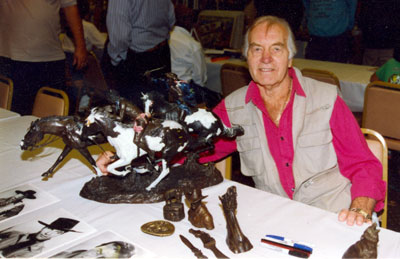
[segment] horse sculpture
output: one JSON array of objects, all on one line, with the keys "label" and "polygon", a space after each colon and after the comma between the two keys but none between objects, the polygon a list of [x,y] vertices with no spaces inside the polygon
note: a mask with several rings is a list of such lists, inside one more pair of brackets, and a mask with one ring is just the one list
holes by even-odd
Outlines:
[{"label": "horse sculpture", "polygon": [[119,171],[115,169],[127,165],[135,159],[144,155],[147,155],[154,166],[156,163],[156,159],[160,159],[161,163],[160,175],[145,189],[148,191],[155,187],[161,180],[169,174],[169,168],[172,161],[177,154],[185,150],[191,138],[184,127],[175,121],[167,120],[159,120],[155,119],[149,120],[143,117],[136,118],[133,124],[126,124],[121,122],[114,116],[101,108],[92,108],[90,115],[86,118],[87,127],[95,128],[106,136],[109,143],[116,149],[116,153],[119,159],[112,164],[108,165],[107,170],[113,174],[123,176],[130,172],[129,170]]},{"label": "horse sculpture", "polygon": [[217,115],[212,112],[205,109],[187,106],[183,110],[182,106],[183,102],[179,104],[166,101],[164,97],[156,92],[150,92],[142,95],[142,100],[144,104],[146,114],[151,114],[154,118],[174,120],[185,126],[191,134],[196,135],[197,139],[196,142],[191,145],[190,150],[198,154],[205,151],[214,149],[214,144],[213,142],[216,137],[222,137],[233,138],[244,134],[244,129],[240,126],[234,126],[230,128],[226,126]]},{"label": "horse sculpture", "polygon": [[101,143],[105,143],[105,138],[101,135],[96,135],[90,136],[82,132],[84,124],[77,117],[69,116],[50,116],[39,119],[31,123],[30,127],[20,144],[21,150],[32,150],[43,146],[50,143],[50,142],[40,145],[37,144],[44,138],[44,134],[50,134],[61,137],[65,145],[64,149],[53,165],[44,173],[41,175],[46,179],[52,176],[55,168],[69,153],[73,149],[77,149],[93,167],[97,174],[97,175],[101,175],[101,173],[97,166],[95,161],[92,157],[87,148],[89,146]]}]

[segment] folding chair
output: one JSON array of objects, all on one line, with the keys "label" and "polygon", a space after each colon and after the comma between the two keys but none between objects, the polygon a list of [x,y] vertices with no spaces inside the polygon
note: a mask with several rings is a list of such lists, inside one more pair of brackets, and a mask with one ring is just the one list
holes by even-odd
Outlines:
[{"label": "folding chair", "polygon": [[13,82],[11,79],[4,76],[0,75],[0,107],[5,109],[10,110],[11,108],[13,93]]},{"label": "folding chair", "polygon": [[333,73],[329,71],[325,70],[314,69],[308,68],[303,68],[301,71],[303,76],[315,79],[316,80],[332,84],[337,86],[339,90],[341,90],[340,83],[340,82],[337,76]]},{"label": "folding chair", "polygon": [[45,117],[53,115],[66,116],[68,115],[69,107],[69,100],[68,96],[65,92],[61,90],[48,87],[41,87],[38,91],[36,95],[32,111],[32,115],[39,117]]},{"label": "folding chair", "polygon": [[[365,135],[368,146],[372,152],[382,164],[383,170],[383,175],[382,179],[388,184],[388,148],[385,140],[382,135],[375,131],[370,129],[361,128],[363,134]],[[388,196],[388,187],[386,190],[385,203],[384,207],[383,212],[380,216],[381,222],[381,227],[387,228],[387,208]]]},{"label": "folding chair", "polygon": [[251,77],[247,67],[242,65],[234,64],[230,63],[226,63],[222,65],[220,73],[221,81],[222,95],[225,97],[235,90],[244,86],[248,85],[251,80]]},{"label": "folding chair", "polygon": [[400,112],[399,114],[400,106],[400,85],[392,84],[380,81],[376,81],[367,85],[365,91],[362,123],[362,127],[372,129],[380,133],[384,137],[389,149],[400,151]]}]

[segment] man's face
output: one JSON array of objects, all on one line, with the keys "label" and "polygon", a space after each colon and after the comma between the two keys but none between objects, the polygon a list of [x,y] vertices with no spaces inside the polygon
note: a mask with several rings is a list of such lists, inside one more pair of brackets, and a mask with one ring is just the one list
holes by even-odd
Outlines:
[{"label": "man's face", "polygon": [[39,240],[47,240],[60,235],[64,234],[64,231],[52,229],[45,227],[36,235],[36,238]]},{"label": "man's face", "polygon": [[287,71],[293,61],[288,59],[289,55],[287,44],[288,33],[282,25],[275,24],[268,27],[268,23],[261,23],[254,28],[249,34],[249,41],[248,58],[249,71],[252,77],[253,81],[255,81],[259,87],[270,89],[280,85],[284,80],[290,80]]}]

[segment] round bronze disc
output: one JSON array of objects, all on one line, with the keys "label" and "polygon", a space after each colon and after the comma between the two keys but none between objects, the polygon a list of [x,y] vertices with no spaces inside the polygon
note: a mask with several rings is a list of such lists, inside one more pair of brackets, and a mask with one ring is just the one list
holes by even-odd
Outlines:
[{"label": "round bronze disc", "polygon": [[145,233],[152,235],[159,236],[169,236],[173,234],[175,229],[174,225],[171,223],[167,221],[162,220],[158,220],[156,221],[148,222],[141,226],[141,230]]}]

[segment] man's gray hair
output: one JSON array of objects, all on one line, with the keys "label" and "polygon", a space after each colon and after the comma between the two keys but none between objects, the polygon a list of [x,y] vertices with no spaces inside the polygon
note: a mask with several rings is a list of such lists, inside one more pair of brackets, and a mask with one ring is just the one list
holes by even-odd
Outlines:
[{"label": "man's gray hair", "polygon": [[287,30],[288,34],[287,45],[289,53],[289,59],[292,59],[295,55],[297,51],[294,39],[295,39],[292,31],[289,25],[285,19],[279,18],[275,16],[264,16],[257,18],[251,26],[250,26],[245,35],[244,41],[243,52],[243,56],[247,58],[247,56],[249,45],[249,35],[252,30],[257,26],[266,22],[268,25],[267,31],[272,25],[276,24],[281,25]]}]

